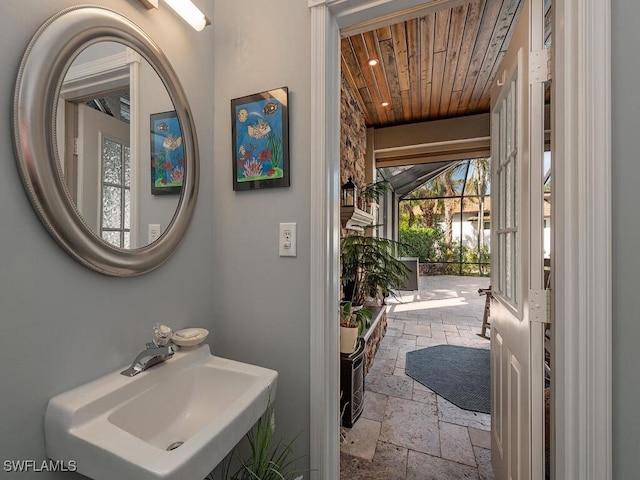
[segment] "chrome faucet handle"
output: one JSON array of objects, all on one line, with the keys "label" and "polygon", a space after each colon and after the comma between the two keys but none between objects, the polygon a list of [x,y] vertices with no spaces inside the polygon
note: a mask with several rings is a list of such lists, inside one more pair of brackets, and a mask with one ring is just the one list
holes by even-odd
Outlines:
[{"label": "chrome faucet handle", "polygon": [[169,342],[162,346],[157,346],[154,342],[150,342],[145,345],[145,349],[136,356],[130,367],[120,372],[123,375],[131,377],[147,369],[152,366],[162,362],[172,357],[179,347],[171,342]]},{"label": "chrome faucet handle", "polygon": [[170,342],[172,338],[173,334],[173,330],[168,326],[160,323],[156,323],[153,328],[153,343],[158,346],[163,346]]}]

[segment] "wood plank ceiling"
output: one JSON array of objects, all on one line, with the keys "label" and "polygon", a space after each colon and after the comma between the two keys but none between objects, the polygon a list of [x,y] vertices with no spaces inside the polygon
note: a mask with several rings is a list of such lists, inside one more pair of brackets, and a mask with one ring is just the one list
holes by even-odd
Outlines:
[{"label": "wood plank ceiling", "polygon": [[[341,41],[341,59],[342,71],[364,113],[367,126],[377,128],[488,112],[490,107],[490,91],[498,68],[510,41],[522,0],[475,0],[452,7],[430,12],[420,17],[407,19],[401,22],[346,36]],[[379,61],[376,65],[369,65],[372,59]]]}]

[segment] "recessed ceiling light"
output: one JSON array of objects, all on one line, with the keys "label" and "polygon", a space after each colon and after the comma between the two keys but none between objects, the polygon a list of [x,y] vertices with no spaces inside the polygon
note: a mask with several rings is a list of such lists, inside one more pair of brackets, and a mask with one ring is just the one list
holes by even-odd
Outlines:
[{"label": "recessed ceiling light", "polygon": [[380,104],[384,107],[387,107],[389,104],[390,103],[385,101]]},{"label": "recessed ceiling light", "polygon": [[378,60],[374,58],[373,58],[368,61],[370,62],[368,62],[370,66],[374,66],[378,64]]}]

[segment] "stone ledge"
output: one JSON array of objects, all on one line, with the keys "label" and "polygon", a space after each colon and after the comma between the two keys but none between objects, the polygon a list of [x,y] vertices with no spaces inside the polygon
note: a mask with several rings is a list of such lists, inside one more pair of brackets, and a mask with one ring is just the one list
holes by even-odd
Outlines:
[{"label": "stone ledge", "polygon": [[371,325],[371,327],[363,332],[361,336],[365,342],[365,362],[364,373],[367,374],[373,363],[377,351],[381,341],[386,333],[387,325],[386,306],[379,307],[375,307],[367,307],[373,314]]}]

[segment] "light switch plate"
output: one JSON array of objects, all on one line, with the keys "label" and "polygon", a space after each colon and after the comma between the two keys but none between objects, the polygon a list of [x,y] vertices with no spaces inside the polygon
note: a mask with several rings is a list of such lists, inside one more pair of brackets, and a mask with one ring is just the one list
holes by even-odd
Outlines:
[{"label": "light switch plate", "polygon": [[151,243],[155,241],[161,234],[161,225],[159,224],[149,224],[148,227],[148,243]]}]

